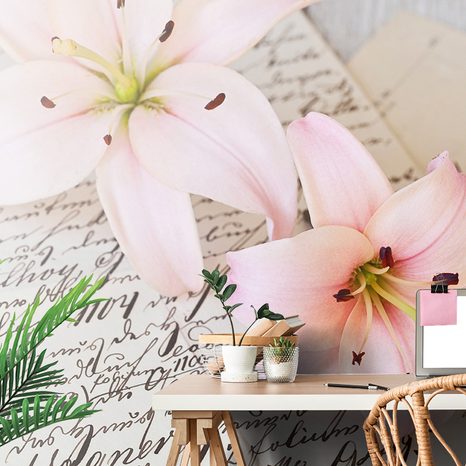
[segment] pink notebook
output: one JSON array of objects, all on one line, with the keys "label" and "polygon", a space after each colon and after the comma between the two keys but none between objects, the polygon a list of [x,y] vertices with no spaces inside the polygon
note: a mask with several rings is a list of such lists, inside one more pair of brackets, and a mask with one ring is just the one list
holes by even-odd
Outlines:
[{"label": "pink notebook", "polygon": [[448,293],[433,293],[429,290],[419,290],[420,320],[420,325],[423,326],[446,325],[457,325],[457,294],[456,290],[449,290]]}]

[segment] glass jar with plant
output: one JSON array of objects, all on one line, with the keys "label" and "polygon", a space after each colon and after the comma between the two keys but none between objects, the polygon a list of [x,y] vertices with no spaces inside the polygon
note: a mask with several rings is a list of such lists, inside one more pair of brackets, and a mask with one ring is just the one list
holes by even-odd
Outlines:
[{"label": "glass jar with plant", "polygon": [[233,318],[233,311],[244,304],[240,303],[230,305],[226,303],[233,295],[237,288],[236,284],[228,283],[228,278],[226,274],[221,274],[218,268],[211,272],[205,269],[201,271],[204,280],[213,291],[215,296],[221,303],[222,307],[225,312],[229,322],[232,336],[232,345],[223,345],[222,350],[223,362],[225,366],[225,371],[221,373],[222,381],[235,382],[252,382],[257,381],[257,373],[253,369],[255,364],[257,353],[257,346],[247,346],[243,344],[245,337],[256,321],[263,318],[276,321],[285,319],[283,315],[271,311],[268,304],[263,304],[257,311],[252,305],[251,307],[254,312],[254,319],[247,329],[240,335],[236,335]]},{"label": "glass jar with plant", "polygon": [[278,338],[275,338],[272,344],[264,348],[263,353],[265,373],[268,381],[277,383],[294,382],[297,372],[299,356],[299,348],[289,339],[285,337]]}]

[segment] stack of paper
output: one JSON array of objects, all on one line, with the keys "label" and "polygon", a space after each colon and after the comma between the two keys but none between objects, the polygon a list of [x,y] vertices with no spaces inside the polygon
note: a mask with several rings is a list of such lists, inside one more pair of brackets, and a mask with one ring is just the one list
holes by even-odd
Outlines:
[{"label": "stack of paper", "polygon": [[380,111],[381,115],[405,149],[420,167],[424,169],[429,160],[437,154],[448,149],[451,156],[464,171],[466,167],[466,135],[465,131],[466,111],[466,34],[441,23],[407,13],[401,13],[389,22],[356,54],[348,65],[350,71],[372,101]]}]

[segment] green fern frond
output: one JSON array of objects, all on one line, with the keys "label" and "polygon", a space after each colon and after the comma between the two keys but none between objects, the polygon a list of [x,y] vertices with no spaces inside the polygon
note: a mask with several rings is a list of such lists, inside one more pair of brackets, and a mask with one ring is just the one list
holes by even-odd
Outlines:
[{"label": "green fern frond", "polygon": [[29,399],[24,399],[19,408],[12,408],[8,417],[0,416],[0,446],[6,443],[30,432],[60,422],[71,420],[77,420],[88,416],[98,411],[90,409],[92,403],[87,403],[80,405],[73,409],[78,399],[77,395],[59,397],[55,395],[51,395],[44,401],[39,395]]},{"label": "green fern frond", "polygon": [[97,290],[103,285],[104,279],[99,280],[93,285],[89,287],[92,276],[83,279],[45,313],[31,332],[31,323],[35,313],[40,303],[40,298],[38,294],[35,299],[32,305],[28,306],[19,325],[15,333],[15,337],[12,343],[13,332],[15,321],[14,315],[7,332],[5,340],[0,351],[0,379],[14,366],[21,360],[25,358],[60,325],[69,319],[76,311],[94,303],[102,301],[102,299],[91,299]]},{"label": "green fern frond", "polygon": [[23,399],[29,399],[37,394],[44,396],[56,393],[54,391],[44,390],[43,389],[52,385],[59,385],[63,383],[63,370],[55,368],[57,362],[45,364],[44,361],[46,350],[42,351],[36,358],[35,350],[29,354],[29,359],[24,359],[18,362],[16,369],[6,373],[4,378],[0,380],[0,416],[4,416],[9,409],[20,407]]},{"label": "green fern frond", "polygon": [[91,285],[92,276],[84,278],[65,295],[48,309],[35,326],[31,323],[40,304],[40,298],[38,294],[33,303],[28,306],[16,328],[16,315],[13,316],[0,349],[0,446],[32,430],[69,419],[78,419],[93,413],[88,402],[73,409],[77,401],[77,396],[58,398],[58,393],[47,388],[63,384],[63,370],[56,368],[56,362],[45,363],[45,350],[37,354],[37,348],[47,337],[51,336],[55,329],[66,321],[71,321],[73,313],[88,306],[106,300],[92,297],[104,283],[104,278]]}]

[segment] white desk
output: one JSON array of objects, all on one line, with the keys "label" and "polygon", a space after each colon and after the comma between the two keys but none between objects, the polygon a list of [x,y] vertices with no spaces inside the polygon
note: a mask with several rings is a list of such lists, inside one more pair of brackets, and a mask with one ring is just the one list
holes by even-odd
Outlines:
[{"label": "white desk", "polygon": [[[321,411],[344,410],[370,410],[382,392],[376,391],[324,387],[324,383],[333,382],[360,384],[374,383],[391,388],[417,380],[413,375],[299,375],[293,384],[272,384],[265,381],[247,384],[223,383],[206,375],[188,376],[166,388],[153,396],[153,408],[157,410],[184,411],[253,411],[300,410]],[[452,410],[466,410],[466,397],[453,393],[446,393],[436,398],[429,409]]]},{"label": "white desk", "polygon": [[[383,392],[342,388],[328,388],[323,385],[328,382],[354,384],[362,384],[373,383],[391,388],[412,382],[417,379],[411,375],[369,375],[299,375],[294,383],[274,384],[263,381],[247,384],[223,383],[206,375],[188,376],[176,382],[153,396],[153,409],[158,410],[168,410],[172,412],[175,435],[167,465],[175,466],[182,445],[190,447],[184,449],[183,466],[191,459],[191,466],[200,466],[199,445],[209,444],[211,448],[211,464],[218,466],[227,465],[218,433],[219,422],[224,421],[238,466],[246,466],[243,457],[230,414],[231,411],[258,411],[300,410],[321,411],[344,410],[370,410]],[[443,393],[436,397],[429,406],[429,410],[466,410],[466,397],[456,393]],[[403,409],[403,405],[399,404],[399,409]]]}]

